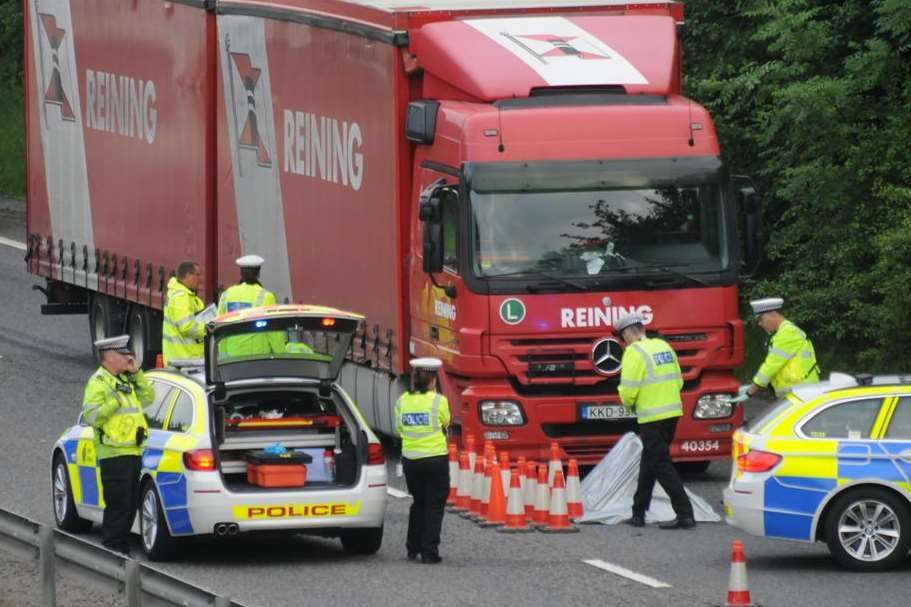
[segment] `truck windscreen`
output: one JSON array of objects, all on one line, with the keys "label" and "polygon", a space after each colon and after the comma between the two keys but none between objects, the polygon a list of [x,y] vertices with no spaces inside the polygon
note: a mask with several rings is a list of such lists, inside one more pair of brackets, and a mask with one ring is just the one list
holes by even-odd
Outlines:
[{"label": "truck windscreen", "polygon": [[[478,180],[485,191],[478,191],[473,181],[469,196],[469,222],[471,250],[471,274],[479,278],[535,276],[583,278],[630,274],[686,274],[694,282],[702,282],[698,274],[720,274],[731,267],[724,192],[717,169],[678,176],[642,174],[635,176],[628,173],[614,182],[607,174],[600,184],[586,183],[584,189],[577,189],[578,183],[566,183],[566,189],[560,189],[560,175],[554,174],[543,189],[529,187],[518,190],[510,180]],[[537,179],[526,179],[524,185],[532,187]],[[505,187],[501,190],[495,189],[498,181]]]}]

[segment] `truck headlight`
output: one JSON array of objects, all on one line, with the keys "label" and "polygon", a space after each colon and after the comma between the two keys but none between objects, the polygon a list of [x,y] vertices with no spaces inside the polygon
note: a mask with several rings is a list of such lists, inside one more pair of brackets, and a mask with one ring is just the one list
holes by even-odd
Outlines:
[{"label": "truck headlight", "polygon": [[696,419],[713,419],[730,417],[733,412],[733,405],[727,400],[732,396],[727,394],[707,394],[700,397],[697,402],[693,417]]},{"label": "truck headlight", "polygon": [[480,401],[481,422],[486,425],[505,426],[515,426],[522,425],[526,422],[523,410],[518,403],[511,401]]}]

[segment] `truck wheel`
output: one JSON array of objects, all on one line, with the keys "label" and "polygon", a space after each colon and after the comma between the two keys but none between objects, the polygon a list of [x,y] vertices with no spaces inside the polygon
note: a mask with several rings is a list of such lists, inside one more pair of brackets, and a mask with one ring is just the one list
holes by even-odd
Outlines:
[{"label": "truck wheel", "polygon": [[140,532],[142,548],[144,552],[150,560],[155,561],[167,560],[173,555],[176,543],[175,539],[171,536],[157,492],[153,483],[149,481],[144,484],[141,494],[139,515],[140,519]]},{"label": "truck wheel", "polygon": [[349,554],[368,555],[375,554],[381,547],[383,536],[383,526],[376,528],[350,529],[342,531],[340,538],[344,551]]},{"label": "truck wheel", "polygon": [[128,330],[130,337],[130,345],[138,365],[145,370],[154,368],[156,356],[159,350],[160,339],[156,345],[154,339],[155,333],[153,315],[149,309],[144,306],[135,305],[131,307],[128,319]]},{"label": "truck wheel", "polygon": [[892,568],[905,558],[911,544],[911,514],[906,503],[889,491],[874,487],[866,487],[843,494],[833,502],[826,516],[825,536],[830,552],[835,560],[844,567],[861,572],[882,571]]},{"label": "truck wheel", "polygon": [[52,485],[53,507],[55,522],[58,528],[73,533],[84,533],[90,531],[93,522],[82,518],[77,513],[70,482],[67,465],[62,455],[57,454],[54,459],[52,475]]},{"label": "truck wheel", "polygon": [[94,348],[94,342],[111,335],[111,318],[110,303],[106,295],[94,293],[90,296],[89,311],[89,321],[90,337],[93,350],[97,359],[100,359],[97,352]]}]

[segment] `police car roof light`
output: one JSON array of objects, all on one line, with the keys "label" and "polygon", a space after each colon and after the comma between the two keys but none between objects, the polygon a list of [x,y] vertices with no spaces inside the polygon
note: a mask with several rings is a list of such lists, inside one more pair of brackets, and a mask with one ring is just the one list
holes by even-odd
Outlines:
[{"label": "police car roof light", "polygon": [[873,374],[865,373],[857,374],[855,376],[858,385],[863,386],[868,386],[873,384],[874,378]]}]

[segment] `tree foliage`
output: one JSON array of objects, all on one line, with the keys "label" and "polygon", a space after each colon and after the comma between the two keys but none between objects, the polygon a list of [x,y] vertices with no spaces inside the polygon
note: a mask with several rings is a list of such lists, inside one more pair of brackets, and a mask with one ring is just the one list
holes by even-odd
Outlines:
[{"label": "tree foliage", "polygon": [[0,89],[5,90],[18,89],[21,83],[22,69],[22,17],[20,0],[0,0]]},{"label": "tree foliage", "polygon": [[911,280],[911,0],[742,0],[730,2],[686,0],[685,85],[688,94],[713,112],[725,159],[733,172],[754,175],[763,191],[765,220],[768,235],[767,260],[757,281],[744,290],[747,296],[781,294],[788,302],[789,315],[811,333],[825,362],[850,369],[907,370],[911,365],[902,355],[911,351],[911,314],[908,309],[908,290]]}]

